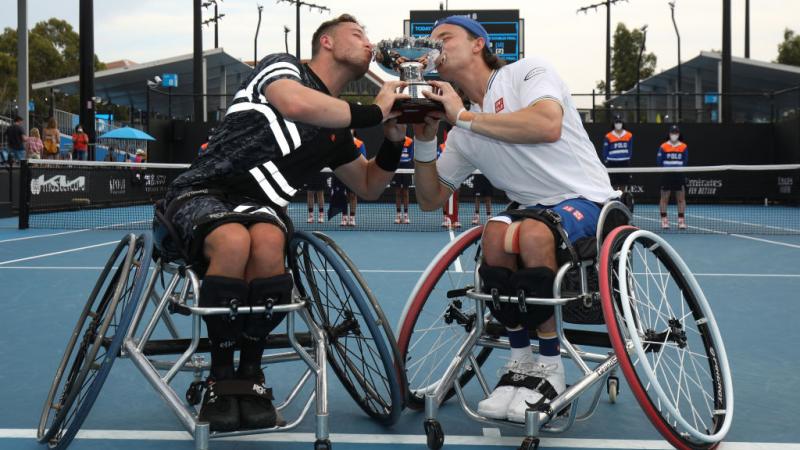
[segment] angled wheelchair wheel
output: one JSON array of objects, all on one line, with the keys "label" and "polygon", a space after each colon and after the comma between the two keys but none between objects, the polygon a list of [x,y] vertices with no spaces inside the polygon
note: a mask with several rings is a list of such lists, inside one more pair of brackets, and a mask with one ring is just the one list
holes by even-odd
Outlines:
[{"label": "angled wheelchair wheel", "polygon": [[604,242],[600,259],[600,291],[609,335],[620,365],[634,395],[650,421],[670,444],[680,449],[708,449],[716,447],[730,429],[733,415],[733,389],[725,348],[709,305],[695,278],[675,250],[662,238],[651,232],[626,226],[615,229]]},{"label": "angled wheelchair wheel", "polygon": [[137,237],[131,233],[119,242],[105,265],[72,333],[46,399],[37,432],[37,439],[51,448],[61,449],[66,448],[75,436],[90,410],[120,350],[147,277],[152,248],[149,232]]},{"label": "angled wheelchair wheel", "polygon": [[310,299],[311,314],[318,325],[325,329],[329,342],[328,360],[332,369],[350,395],[367,414],[384,424],[390,425],[398,420],[403,407],[402,388],[393,359],[392,342],[387,341],[384,318],[372,301],[365,298],[365,292],[354,276],[357,271],[353,265],[348,266],[331,245],[309,233],[300,231],[294,234],[290,247],[290,262],[300,294]]},{"label": "angled wheelchair wheel", "polygon": [[[474,283],[474,271],[479,256],[482,227],[478,226],[465,231],[443,248],[426,269],[419,279],[406,304],[398,325],[398,346],[405,365],[408,387],[407,402],[410,409],[424,409],[425,394],[435,389],[476,320],[475,301],[465,296],[465,289]],[[474,354],[479,365],[484,363],[493,349],[486,347],[476,347]],[[474,375],[474,368],[470,367],[460,375],[459,382],[463,387]],[[445,401],[456,393],[452,388],[445,396]]]}]

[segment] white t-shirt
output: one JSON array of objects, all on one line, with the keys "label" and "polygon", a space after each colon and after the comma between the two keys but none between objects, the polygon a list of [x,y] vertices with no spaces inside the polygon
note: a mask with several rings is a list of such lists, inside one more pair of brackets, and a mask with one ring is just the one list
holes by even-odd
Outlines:
[{"label": "white t-shirt", "polygon": [[455,128],[449,133],[445,150],[436,162],[440,181],[454,190],[476,169],[480,170],[496,188],[505,191],[509,198],[524,206],[553,205],[568,199],[582,197],[591,201],[602,203],[619,195],[611,186],[608,175],[584,129],[567,87],[549,63],[534,57],[520,60],[495,71],[489,79],[489,86],[482,105],[473,104],[470,111],[500,114],[518,111],[546,99],[558,101],[563,110],[562,137],[554,143],[528,144],[516,144],[504,142],[462,129]]}]

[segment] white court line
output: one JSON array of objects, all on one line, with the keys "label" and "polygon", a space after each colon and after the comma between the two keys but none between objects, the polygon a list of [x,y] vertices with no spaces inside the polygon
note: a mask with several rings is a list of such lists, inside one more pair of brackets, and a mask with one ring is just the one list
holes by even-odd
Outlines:
[{"label": "white court line", "polygon": [[[460,261],[460,255],[454,262],[456,270],[455,272],[457,273],[461,273],[463,272],[463,268]],[[455,238],[455,234],[454,232],[451,228],[449,231],[450,239],[451,243]]]},{"label": "white court line", "polygon": [[[757,238],[750,236],[733,233],[722,232],[702,227],[695,226],[689,225],[689,228],[691,228],[707,232],[713,234],[729,236],[738,238],[758,241],[766,243],[800,249],[800,245],[792,244],[779,241],[775,241],[761,238]],[[658,222],[658,220],[636,215],[633,216],[639,219],[652,221],[653,222]]]},{"label": "white court line", "polygon": [[120,241],[117,240],[104,243],[81,247],[76,248],[72,249],[38,255],[22,258],[0,262],[0,266],[13,263],[47,257],[62,254],[80,251],[88,249],[116,244]]},{"label": "white court line", "polygon": [[33,239],[45,237],[57,236],[69,234],[79,233],[81,232],[90,231],[90,229],[82,229],[78,230],[73,230],[55,233],[43,234],[39,235],[8,239],[4,240],[0,240],[0,244],[1,243],[20,241]]},{"label": "white court line", "polygon": [[[551,448],[576,448],[658,450],[668,450],[674,448],[664,441],[657,440],[607,439],[550,438],[541,438],[541,446]],[[80,430],[77,435],[77,439],[127,440],[140,441],[192,441],[192,436],[184,431],[111,430]],[[391,435],[391,442],[387,442],[387,436],[379,434],[360,434],[330,433],[330,440],[335,443],[366,444],[411,445],[426,445],[426,438],[423,434],[413,435]],[[469,436],[447,435],[448,445],[456,445],[480,447],[491,446],[517,447],[521,441],[521,437]],[[224,441],[247,442],[314,442],[316,436],[312,433],[271,433],[267,434],[227,437],[218,439]],[[717,448],[723,450],[800,450],[800,444],[796,443],[728,442],[723,442]],[[36,429],[0,429],[0,438],[32,439],[36,438]]]}]

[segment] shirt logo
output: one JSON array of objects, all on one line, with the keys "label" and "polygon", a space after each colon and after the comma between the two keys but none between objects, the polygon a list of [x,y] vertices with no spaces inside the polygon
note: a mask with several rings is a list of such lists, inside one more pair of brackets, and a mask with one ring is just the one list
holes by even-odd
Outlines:
[{"label": "shirt logo", "polygon": [[537,76],[545,73],[546,69],[542,67],[536,67],[528,72],[524,78],[524,81],[527,81]]},{"label": "shirt logo", "polygon": [[495,102],[495,113],[497,113],[503,110],[504,108],[504,100],[505,99],[501,98]]}]

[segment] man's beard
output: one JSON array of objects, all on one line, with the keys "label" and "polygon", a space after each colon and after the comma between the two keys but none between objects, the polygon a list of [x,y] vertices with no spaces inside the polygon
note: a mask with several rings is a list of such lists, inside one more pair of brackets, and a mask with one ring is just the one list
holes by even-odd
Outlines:
[{"label": "man's beard", "polygon": [[353,80],[361,79],[368,71],[371,60],[366,58],[366,61],[356,61],[349,58],[345,57],[343,58],[336,58],[339,63],[348,68],[353,75]]}]

